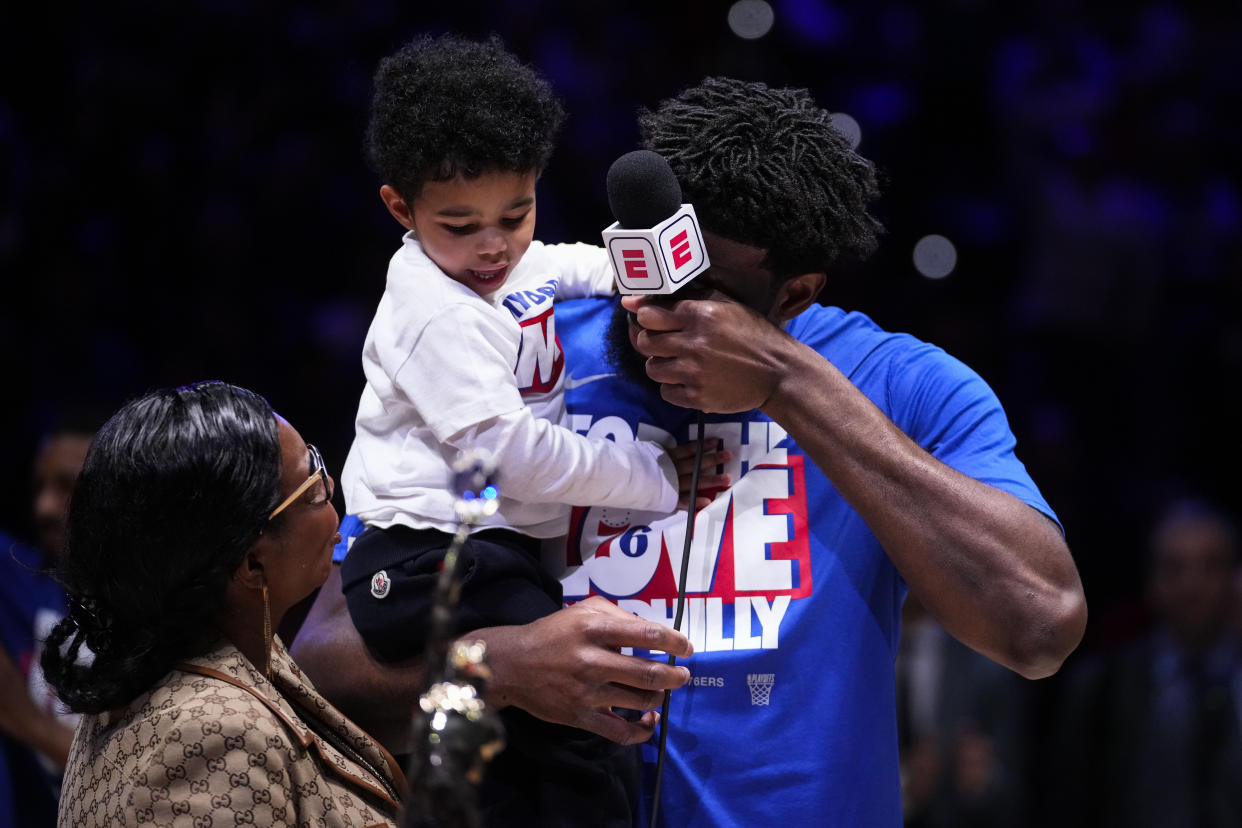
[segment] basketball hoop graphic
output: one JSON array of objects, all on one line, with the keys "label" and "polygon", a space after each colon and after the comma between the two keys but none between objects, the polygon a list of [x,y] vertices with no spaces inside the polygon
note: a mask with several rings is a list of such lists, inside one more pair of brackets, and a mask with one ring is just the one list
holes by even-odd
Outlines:
[{"label": "basketball hoop graphic", "polygon": [[747,685],[750,691],[752,706],[768,706],[770,702],[770,695],[774,684],[775,674],[747,674]]}]

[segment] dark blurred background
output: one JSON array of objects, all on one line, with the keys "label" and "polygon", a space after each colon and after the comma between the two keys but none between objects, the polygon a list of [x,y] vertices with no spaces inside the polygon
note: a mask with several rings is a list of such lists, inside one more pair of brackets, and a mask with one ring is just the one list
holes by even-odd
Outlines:
[{"label": "dark blurred background", "polygon": [[[231,0],[137,3],[11,5],[0,20],[0,357],[6,388],[0,415],[0,527],[29,536],[29,467],[38,435],[80,407],[109,409],[150,387],[218,377],[259,390],[340,468],[361,386],[360,347],[401,230],[383,209],[361,149],[371,77],[377,61],[417,32],[495,33],[551,79],[571,115],[558,150],[540,184],[537,238],[597,241],[610,216],[602,183],[611,160],[636,146],[635,112],[712,73],[811,88],[821,104],[857,123],[861,151],[885,174],[884,246],[868,264],[833,276],[825,299],[941,345],[982,373],[1006,404],[1024,461],[1062,519],[1086,583],[1093,620],[1081,654],[1114,646],[1142,625],[1143,558],[1154,515],[1175,498],[1201,495],[1236,518],[1242,364],[1242,13],[1236,3],[1185,2],[988,4],[979,0],[579,3],[250,2]],[[943,279],[924,276],[913,250],[929,234],[950,242],[956,266]]]}]

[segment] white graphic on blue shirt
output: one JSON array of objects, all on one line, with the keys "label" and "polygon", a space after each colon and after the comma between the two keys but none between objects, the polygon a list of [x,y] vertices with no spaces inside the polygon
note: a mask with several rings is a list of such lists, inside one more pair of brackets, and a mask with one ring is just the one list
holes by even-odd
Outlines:
[{"label": "white graphic on blue shirt", "polygon": [[[707,424],[707,438],[719,438],[735,458],[723,469],[737,482],[729,489],[704,492],[715,499],[697,515],[687,572],[685,616],[682,628],[698,652],[778,649],[780,644],[780,628],[792,601],[810,596],[812,586],[802,457],[779,446],[786,433],[773,422],[759,421]],[[676,575],[681,571],[686,521],[684,512],[665,517],[594,506],[573,510],[567,547],[570,573],[561,579],[568,603],[598,593],[641,617],[672,626],[676,609]],[[625,441],[644,438],[669,444],[669,434],[641,424],[637,434],[619,417],[595,419],[580,414],[570,416],[569,427],[592,438]]]}]

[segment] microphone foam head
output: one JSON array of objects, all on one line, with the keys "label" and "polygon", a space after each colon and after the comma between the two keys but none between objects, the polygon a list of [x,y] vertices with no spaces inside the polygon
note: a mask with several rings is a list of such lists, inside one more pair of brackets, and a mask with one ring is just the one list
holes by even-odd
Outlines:
[{"label": "microphone foam head", "polygon": [[620,156],[609,168],[606,179],[606,186],[610,208],[620,226],[626,228],[651,228],[671,216],[682,204],[681,188],[668,162],[658,153],[648,150],[635,150]]}]

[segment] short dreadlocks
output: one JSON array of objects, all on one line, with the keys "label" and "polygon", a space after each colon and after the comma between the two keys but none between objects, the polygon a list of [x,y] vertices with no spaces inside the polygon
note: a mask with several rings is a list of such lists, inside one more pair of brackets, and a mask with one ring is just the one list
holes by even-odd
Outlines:
[{"label": "short dreadlocks", "polygon": [[641,110],[638,118],[644,145],[666,157],[680,182],[685,200],[693,205],[704,229],[767,251],[767,267],[782,279],[807,272],[827,272],[837,261],[867,258],[874,250],[883,227],[867,210],[880,194],[873,163],[854,152],[843,135],[832,125],[829,113],[815,104],[806,89],[775,89],[761,83],[713,77],[661,103],[655,111]]}]

